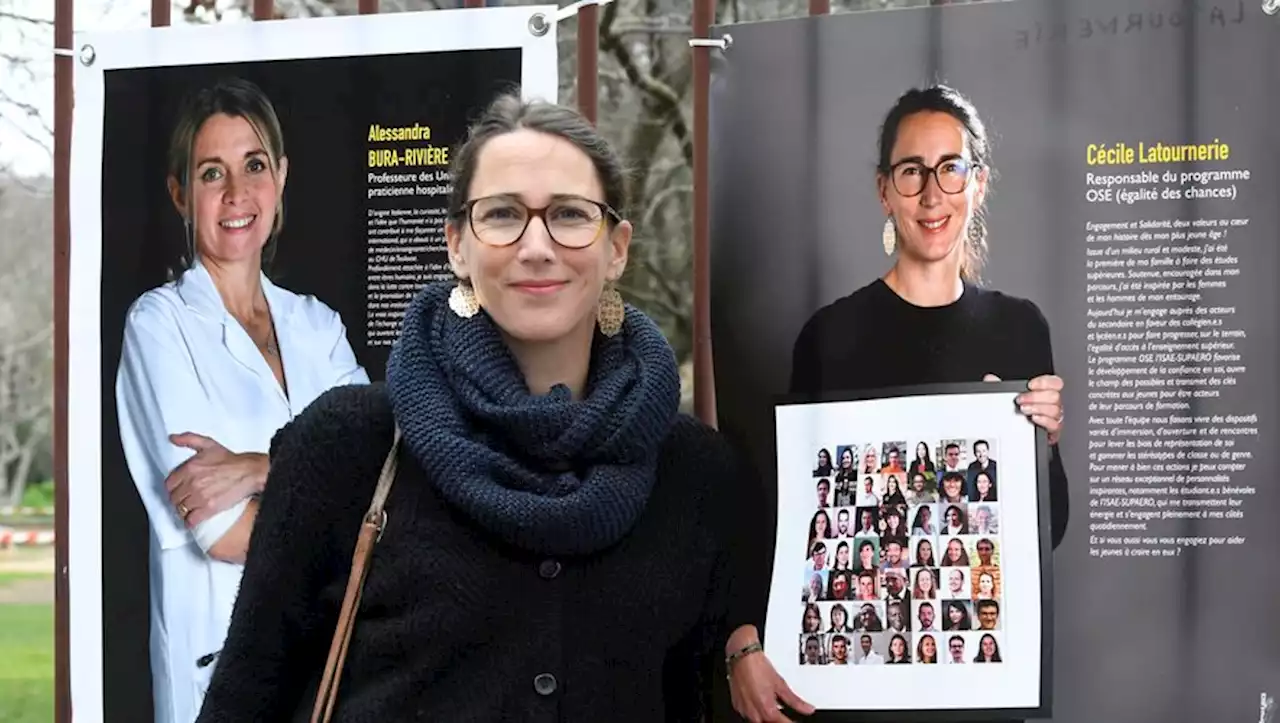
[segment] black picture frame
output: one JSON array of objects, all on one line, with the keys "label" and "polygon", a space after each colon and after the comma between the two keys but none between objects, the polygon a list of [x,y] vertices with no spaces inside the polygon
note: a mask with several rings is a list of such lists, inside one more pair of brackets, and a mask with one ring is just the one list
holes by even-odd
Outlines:
[{"label": "black picture frame", "polygon": [[[1047,430],[1038,426],[1034,427],[1035,486],[1038,544],[1038,559],[1040,574],[1040,665],[1038,706],[1015,708],[978,706],[964,708],[924,709],[820,709],[806,718],[784,706],[783,712],[794,719],[823,723],[902,723],[905,719],[915,723],[969,723],[980,720],[1002,721],[1051,718],[1053,707],[1053,652],[1054,630],[1053,581],[1053,550],[1051,532],[1050,482],[1050,447]],[[814,394],[774,394],[772,405],[775,415],[779,407],[927,396],[950,396],[980,394],[1006,394],[1026,391],[1029,379],[983,382],[939,383],[861,390],[849,392],[827,391]],[[778,653],[765,649],[775,661]]]}]

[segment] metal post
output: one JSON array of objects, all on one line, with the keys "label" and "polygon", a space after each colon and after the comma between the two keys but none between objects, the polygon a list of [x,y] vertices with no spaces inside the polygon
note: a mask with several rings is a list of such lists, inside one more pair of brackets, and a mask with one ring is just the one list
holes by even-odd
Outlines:
[{"label": "metal post", "polygon": [[152,0],[151,5],[151,27],[168,27],[171,23],[171,0]]},{"label": "metal post", "polygon": [[[71,723],[69,608],[69,564],[68,413],[70,197],[70,169],[73,93],[74,57],[60,54],[54,57],[54,214],[53,224],[54,288],[54,435],[53,444],[55,492],[55,723]],[[72,49],[74,0],[56,0],[54,11],[54,48]]]},{"label": "metal post", "polygon": [[594,125],[598,120],[598,58],[599,36],[599,6],[594,4],[582,6],[578,11],[577,40],[577,92],[579,109]]},{"label": "metal post", "polygon": [[818,15],[823,15],[830,14],[830,0],[809,0],[809,13],[811,16]]},{"label": "metal post", "polygon": [[486,0],[465,0],[464,7],[467,8],[483,8],[486,4]]},{"label": "metal post", "polygon": [[358,14],[377,14],[379,11],[379,0],[359,0],[358,7]]},{"label": "metal post", "polygon": [[[716,427],[716,417],[710,321],[709,177],[708,130],[709,123],[710,47],[693,47],[694,105],[694,176],[693,183],[694,205],[693,250],[694,297],[693,342],[695,415],[705,423]],[[692,31],[694,38],[708,38],[714,13],[714,0],[694,0]]]},{"label": "metal post", "polygon": [[254,20],[269,20],[274,18],[274,0],[254,0],[253,5],[253,16]]}]

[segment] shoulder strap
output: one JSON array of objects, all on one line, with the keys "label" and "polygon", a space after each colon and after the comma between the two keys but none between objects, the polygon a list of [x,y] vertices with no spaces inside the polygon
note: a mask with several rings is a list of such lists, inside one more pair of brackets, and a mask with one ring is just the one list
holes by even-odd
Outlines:
[{"label": "shoulder strap", "polygon": [[354,553],[347,587],[311,718],[311,723],[328,723],[333,712],[342,671],[362,593],[368,565],[375,545],[380,539],[387,520],[384,506],[396,473],[401,430],[397,425],[390,451],[385,459],[373,498],[361,526]]}]

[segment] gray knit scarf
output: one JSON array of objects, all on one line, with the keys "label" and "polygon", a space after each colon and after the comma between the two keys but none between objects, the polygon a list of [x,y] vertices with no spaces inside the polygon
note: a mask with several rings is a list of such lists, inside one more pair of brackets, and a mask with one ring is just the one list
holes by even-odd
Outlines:
[{"label": "gray knit scarf", "polygon": [[494,323],[484,311],[467,320],[454,314],[446,303],[453,284],[432,284],[421,291],[410,305],[387,365],[387,388],[404,443],[442,496],[476,523],[509,544],[541,554],[572,555],[596,552],[621,540],[640,516],[654,483],[659,449],[679,408],[680,380],[673,351],[657,326],[639,310],[627,306],[623,331],[611,339],[596,333],[586,393],[575,402],[566,386],[558,385],[546,396],[533,396]]}]

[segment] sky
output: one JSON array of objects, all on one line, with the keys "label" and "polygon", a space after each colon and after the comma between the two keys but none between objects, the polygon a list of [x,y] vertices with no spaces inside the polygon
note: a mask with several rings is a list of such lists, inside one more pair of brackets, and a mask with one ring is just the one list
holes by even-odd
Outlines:
[{"label": "sky", "polygon": [[[54,0],[0,0],[0,167],[7,167],[13,174],[27,177],[52,174],[52,144],[54,86],[53,77],[53,16]],[[73,23],[75,32],[101,31],[148,26],[151,0],[74,0]],[[247,21],[237,12],[223,14],[222,22]],[[178,2],[171,14],[175,23],[184,21]],[[36,23],[12,19],[12,14],[44,21]],[[39,117],[32,117],[23,107],[30,107]],[[230,0],[218,0],[218,5],[225,6]]]}]

